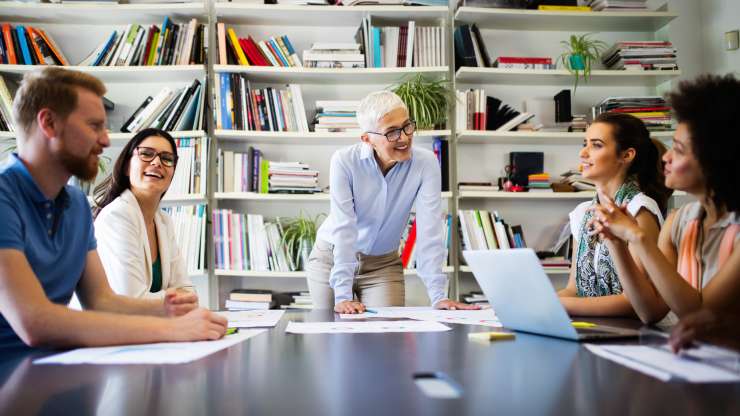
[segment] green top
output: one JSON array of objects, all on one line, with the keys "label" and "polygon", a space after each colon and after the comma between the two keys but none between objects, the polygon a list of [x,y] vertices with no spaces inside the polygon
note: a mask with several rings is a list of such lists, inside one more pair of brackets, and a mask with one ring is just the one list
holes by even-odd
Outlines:
[{"label": "green top", "polygon": [[152,265],[152,274],[153,278],[152,283],[150,290],[151,293],[155,293],[162,290],[162,273],[161,260],[159,255]]}]

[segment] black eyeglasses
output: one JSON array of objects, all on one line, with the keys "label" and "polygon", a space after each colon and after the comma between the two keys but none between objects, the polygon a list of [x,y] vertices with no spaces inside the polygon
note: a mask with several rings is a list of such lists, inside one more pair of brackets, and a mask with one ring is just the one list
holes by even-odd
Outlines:
[{"label": "black eyeglasses", "polygon": [[416,130],[416,125],[415,121],[411,120],[400,128],[391,130],[386,133],[368,132],[367,133],[375,134],[385,136],[388,142],[395,142],[399,140],[401,136],[401,132],[405,133],[407,136],[411,136]]},{"label": "black eyeglasses", "polygon": [[138,155],[140,160],[144,162],[152,162],[158,155],[162,164],[167,167],[173,167],[177,162],[177,156],[170,152],[157,152],[156,149],[141,146],[136,148],[136,152]]}]

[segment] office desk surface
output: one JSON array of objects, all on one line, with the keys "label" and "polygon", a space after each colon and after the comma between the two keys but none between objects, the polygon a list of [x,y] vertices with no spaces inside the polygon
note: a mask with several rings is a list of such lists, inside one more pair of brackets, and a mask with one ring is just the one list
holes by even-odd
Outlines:
[{"label": "office desk surface", "polygon": [[[62,414],[67,415],[297,415],[550,415],[634,415],[638,414],[707,415],[740,414],[740,384],[695,385],[678,383],[664,383],[592,355],[577,343],[533,335],[518,333],[515,340],[486,344],[468,340],[467,332],[488,330],[482,327],[452,325],[454,330],[442,333],[345,334],[331,335],[294,335],[283,332],[287,321],[331,321],[334,315],[328,311],[288,312],[276,328],[229,349],[189,364],[152,366],[34,365],[29,362],[40,354],[3,355],[0,359],[0,415]],[[443,372],[463,387],[461,399],[444,400],[427,398],[412,381],[415,372]],[[634,322],[607,321],[611,324],[635,326]]]}]

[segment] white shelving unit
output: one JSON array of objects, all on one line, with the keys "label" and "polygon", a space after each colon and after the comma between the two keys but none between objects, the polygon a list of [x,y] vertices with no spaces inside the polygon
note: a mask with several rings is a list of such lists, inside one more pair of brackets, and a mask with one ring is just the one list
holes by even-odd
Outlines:
[{"label": "white shelving unit", "polygon": [[[520,10],[461,7],[454,14],[454,24],[476,24],[492,60],[500,56],[542,56],[557,57],[563,49],[559,43],[573,34],[593,33],[592,37],[605,41],[608,45],[621,40],[659,39],[667,25],[678,15],[667,11],[665,6],[656,11],[644,12],[587,12]],[[462,182],[496,182],[498,177],[504,176],[509,152],[544,152],[545,169],[555,181],[559,174],[577,166],[584,133],[512,131],[508,132],[455,130],[455,151],[457,155],[457,179]],[[556,193],[537,192],[522,193],[461,191],[456,193],[458,209],[484,209],[498,212],[510,224],[522,224],[528,246],[543,251],[567,219],[567,214],[578,204],[594,197],[594,192]],[[520,111],[524,111],[524,101],[531,98],[550,99],[565,87],[573,91],[573,76],[565,69],[550,70],[461,67],[455,73],[455,89],[483,88],[488,96],[494,96]],[[641,71],[609,70],[597,65],[591,72],[588,82],[580,81],[572,101],[572,114],[589,114],[589,108],[608,96],[654,95],[669,87],[672,81],[681,75],[681,71]],[[458,267],[459,295],[471,290],[479,290],[467,266]],[[567,268],[547,268],[548,275],[562,277],[569,273]],[[674,132],[656,132],[651,135],[664,142],[669,141]]]},{"label": "white shelving unit", "polygon": [[[491,57],[532,55],[555,56],[561,51],[558,42],[573,33],[594,32],[606,33],[607,40],[653,38],[679,16],[664,8],[649,12],[550,12],[462,7],[356,6],[352,7],[246,4],[207,0],[203,2],[176,4],[43,4],[0,2],[0,20],[14,24],[38,25],[48,31],[73,63],[79,62],[107,35],[132,23],[160,25],[166,15],[180,23],[194,18],[209,25],[208,65],[187,66],[115,67],[73,67],[103,79],[117,108],[111,115],[111,131],[115,131],[146,97],[166,86],[180,87],[196,78],[211,81],[216,73],[244,73],[253,84],[272,85],[300,83],[309,120],[313,114],[315,100],[332,99],[359,100],[369,92],[386,88],[408,76],[421,73],[428,77],[450,79],[453,89],[480,88],[521,110],[522,98],[537,96],[553,97],[561,88],[572,88],[573,77],[565,70],[521,70],[490,68],[461,68],[455,72],[451,67],[339,69],[251,67],[216,64],[215,24],[221,22],[235,29],[238,36],[252,35],[257,41],[273,35],[288,35],[299,55],[315,41],[351,41],[362,19],[369,15],[391,21],[413,20],[419,23],[434,23],[444,26],[448,59],[451,63],[454,25],[475,23],[481,30]],[[450,192],[442,192],[443,205],[454,215],[458,209],[498,209],[510,224],[522,223],[528,244],[538,248],[555,223],[577,204],[593,197],[593,192],[552,193],[458,192],[455,185],[461,181],[493,181],[501,175],[509,151],[544,151],[546,169],[553,177],[576,164],[584,135],[579,133],[469,131],[454,129],[454,109],[450,109],[448,130],[420,131],[415,134],[415,145],[430,148],[432,138],[442,136],[450,142]],[[321,186],[328,184],[328,162],[335,149],[357,142],[357,135],[340,133],[286,133],[214,130],[210,123],[204,131],[172,132],[175,137],[211,137],[208,190],[202,195],[167,196],[165,205],[207,203],[210,210],[221,208],[267,216],[328,213],[329,194],[293,195],[216,192],[216,150],[221,149],[244,151],[251,145],[260,148],[268,160],[303,160],[320,171]],[[596,68],[588,83],[580,83],[573,105],[575,113],[583,113],[586,108],[606,96],[644,93],[660,91],[682,72],[617,71]],[[211,231],[208,227],[209,269],[196,274],[209,293],[209,306],[218,308],[230,287],[254,287],[284,289],[305,289],[305,272],[253,272],[214,270]],[[443,269],[450,277],[450,297],[456,297],[466,291],[464,281],[471,281],[470,270],[457,259],[457,223],[454,219],[450,266]],[[0,74],[18,78],[35,67],[0,64]],[[112,149],[120,148],[133,134],[111,133]],[[407,270],[407,290],[421,291],[413,270]],[[674,132],[657,132],[653,136],[668,142]],[[207,103],[212,114],[214,92],[211,86]],[[567,274],[567,268],[547,270],[552,275]],[[14,134],[1,132],[0,140],[12,140]]]}]

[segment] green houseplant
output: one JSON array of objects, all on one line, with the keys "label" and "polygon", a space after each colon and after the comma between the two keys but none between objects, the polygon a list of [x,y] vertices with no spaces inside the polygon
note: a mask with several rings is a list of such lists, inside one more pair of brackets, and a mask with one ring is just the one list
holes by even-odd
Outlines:
[{"label": "green houseplant", "polygon": [[292,262],[297,270],[305,270],[311,250],[315,241],[319,222],[324,213],[312,218],[305,216],[301,212],[298,217],[290,220],[282,225],[283,230],[282,234],[282,243],[291,259]]},{"label": "green houseplant", "polygon": [[588,82],[592,68],[594,63],[599,61],[601,52],[608,46],[602,41],[588,38],[592,33],[588,33],[580,36],[571,35],[568,41],[561,41],[561,44],[565,47],[566,51],[561,54],[559,58],[560,62],[570,73],[574,75],[574,94],[578,86],[579,78],[583,78],[584,82]]},{"label": "green houseplant", "polygon": [[408,106],[410,117],[416,121],[417,128],[421,130],[430,130],[438,127],[443,128],[448,116],[448,109],[451,104],[453,95],[449,82],[443,79],[435,80],[429,80],[420,74],[417,74],[404,80],[398,85],[392,89],[404,102]]}]

